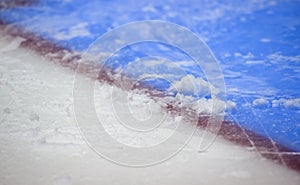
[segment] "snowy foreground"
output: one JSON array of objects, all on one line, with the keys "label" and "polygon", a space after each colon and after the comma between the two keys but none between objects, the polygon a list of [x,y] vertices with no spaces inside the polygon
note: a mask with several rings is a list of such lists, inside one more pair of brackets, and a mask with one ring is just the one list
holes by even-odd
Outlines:
[{"label": "snowy foreground", "polygon": [[[147,167],[130,167],[118,164],[118,159],[125,160],[121,148],[116,149],[112,147],[109,138],[105,144],[104,153],[112,160],[116,159],[116,163],[112,163],[99,155],[86,143],[77,126],[73,108],[73,89],[74,71],[46,60],[33,52],[19,47],[20,39],[0,36],[0,91],[1,95],[0,106],[1,115],[0,128],[0,185],[61,185],[78,184],[82,185],[103,184],[202,184],[300,184],[300,175],[282,165],[278,165],[271,161],[261,157],[258,153],[228,142],[219,137],[216,140],[206,152],[198,152],[202,131],[198,129],[189,143],[178,153],[166,161]],[[182,121],[180,117],[173,117],[165,113],[158,104],[145,96],[132,94],[128,97],[128,93],[109,85],[96,82],[95,95],[95,104],[97,115],[103,125],[107,134],[111,135],[114,140],[127,146],[138,147],[158,145],[172,135],[176,135],[174,142],[156,151],[154,158],[177,146],[177,141],[184,140],[194,127],[187,122],[181,131],[175,130],[177,122]],[[156,122],[167,115],[163,125],[150,134],[134,134],[120,126],[115,110],[122,120],[132,119],[126,114],[135,115],[137,120],[147,120],[149,114],[146,104],[152,108],[152,122],[146,123],[155,126]],[[140,156],[139,160],[151,161],[151,155]],[[130,112],[122,108],[123,104],[130,104]],[[85,115],[86,122],[89,123],[89,115]],[[78,78],[86,78],[83,74]],[[135,122],[132,126],[137,126]],[[94,83],[91,79],[90,83]]]}]

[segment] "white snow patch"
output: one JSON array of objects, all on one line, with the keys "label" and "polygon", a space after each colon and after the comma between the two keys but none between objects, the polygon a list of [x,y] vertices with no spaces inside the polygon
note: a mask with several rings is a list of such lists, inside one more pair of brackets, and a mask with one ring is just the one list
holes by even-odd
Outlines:
[{"label": "white snow patch", "polygon": [[244,55],[240,54],[242,53],[236,52],[234,54],[235,57],[242,57]]},{"label": "white snow patch", "polygon": [[243,58],[248,59],[253,58],[255,56],[250,52],[247,53],[247,54],[243,56]]},{"label": "white snow patch", "polygon": [[239,92],[239,89],[235,87],[233,88],[228,88],[227,91],[230,92],[236,92],[234,93]]},{"label": "white snow patch", "polygon": [[264,98],[257,98],[259,99],[255,99],[252,104],[256,107],[263,106],[265,106],[269,104],[269,101]]},{"label": "white snow patch", "polygon": [[220,90],[218,89],[208,82],[199,77],[200,78],[197,78],[192,75],[186,75],[178,81],[173,82],[169,90],[172,91],[176,91],[183,94],[187,94],[202,97],[212,95],[216,95],[220,93]]},{"label": "white snow patch", "polygon": [[262,42],[266,43],[271,41],[271,39],[267,38],[262,38],[261,37],[260,42]]},{"label": "white snow patch", "polygon": [[150,4],[142,8],[142,11],[145,12],[149,12],[156,13],[157,12],[156,8],[152,5]]},{"label": "white snow patch", "polygon": [[72,27],[67,31],[61,31],[55,34],[54,37],[55,38],[58,40],[67,40],[78,37],[90,37],[92,35],[88,29],[87,30],[88,23],[78,23],[78,24]]},{"label": "white snow patch", "polygon": [[273,107],[277,107],[281,105],[282,105],[286,108],[299,108],[300,110],[300,98],[290,99],[286,99],[282,98],[278,100],[274,100],[272,101],[272,105]]},{"label": "white snow patch", "polygon": [[245,64],[252,65],[260,65],[265,64],[265,61],[261,60],[250,60],[245,62],[247,63]]},{"label": "white snow patch", "polygon": [[226,108],[227,110],[236,109],[237,107],[236,103],[230,100],[229,99],[226,103]]},{"label": "white snow patch", "polygon": [[208,82],[199,77],[197,78],[192,75],[187,75],[177,81],[173,82],[169,89],[170,92],[178,92],[176,95],[175,100],[171,100],[171,102],[180,102],[181,106],[191,108],[199,114],[210,115],[222,115],[225,110],[230,110],[236,108],[236,103],[232,101],[227,101],[219,99],[217,95],[220,93],[220,90]]},{"label": "white snow patch", "polygon": [[287,56],[276,53],[270,55],[269,54],[268,59],[270,59],[270,61],[274,63],[275,61],[275,63],[278,62],[300,62],[300,55],[292,56]]}]

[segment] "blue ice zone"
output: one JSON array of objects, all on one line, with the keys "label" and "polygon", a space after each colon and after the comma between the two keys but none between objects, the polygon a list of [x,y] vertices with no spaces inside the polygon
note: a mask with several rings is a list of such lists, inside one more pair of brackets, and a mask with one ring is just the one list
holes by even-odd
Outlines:
[{"label": "blue ice zone", "polygon": [[[17,7],[0,10],[0,17],[2,21],[19,27],[27,31],[31,32],[71,50],[82,53],[101,35],[121,25],[135,21],[154,20],[168,21],[186,27],[207,43],[215,56],[223,73],[226,87],[227,100],[235,104],[235,108],[228,111],[228,119],[233,119],[244,127],[271,138],[275,141],[296,151],[300,151],[300,42],[300,1],[243,1],[239,2],[207,1],[154,1],[148,2],[131,0],[126,2],[120,1],[99,1],[93,0],[86,2],[77,0],[67,1],[46,0],[38,1],[36,5],[25,7]],[[205,72],[183,52],[179,49],[162,43],[143,42],[138,44],[130,45],[118,51],[107,61],[106,65],[127,75],[134,78],[140,78],[148,75],[159,74],[160,78],[144,78],[145,83],[162,91],[171,90],[175,83],[186,96],[211,98],[211,89],[206,82]],[[199,88],[190,88],[184,82],[186,76],[195,81]]]}]

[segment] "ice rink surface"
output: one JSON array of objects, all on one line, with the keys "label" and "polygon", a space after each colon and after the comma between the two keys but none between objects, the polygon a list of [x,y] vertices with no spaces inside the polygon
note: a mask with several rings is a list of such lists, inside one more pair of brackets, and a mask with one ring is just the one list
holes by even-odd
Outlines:
[{"label": "ice rink surface", "polygon": [[[300,174],[282,165],[279,165],[262,157],[254,150],[233,144],[219,137],[216,140],[206,152],[198,152],[199,142],[203,131],[197,130],[191,140],[178,154],[166,161],[156,165],[142,168],[128,167],[112,163],[102,158],[89,147],[81,135],[77,126],[73,108],[73,91],[74,71],[47,60],[33,51],[25,49],[19,46],[23,39],[19,37],[12,38],[1,33],[0,40],[0,79],[1,99],[0,109],[1,113],[0,128],[0,185],[66,185],[73,184],[77,185],[90,184],[199,184],[281,184],[300,184]],[[114,130],[109,130],[109,126],[114,125],[117,121],[111,107],[111,101],[121,104],[128,101],[127,93],[117,88],[114,101],[109,98],[109,93],[113,87],[107,84],[96,82],[91,79],[90,83],[96,83],[96,92],[100,92],[96,99],[95,107],[100,110],[98,116],[105,123],[109,123],[106,132],[113,134]],[[171,116],[164,127],[146,141],[141,137],[131,135],[123,132],[124,136],[120,141],[129,145],[154,144],[167,133],[176,134],[179,141],[186,136],[193,127],[187,123],[184,131],[179,133],[171,126],[179,119]],[[152,112],[152,116],[160,117],[163,112],[150,98],[137,96],[134,100],[132,112],[136,115],[148,115],[147,111],[143,109],[133,107],[143,107],[146,102],[151,102],[151,107],[157,107],[157,111]],[[115,149],[107,144],[106,151],[117,152],[122,152],[122,148]],[[87,78],[83,73],[79,78]],[[86,116],[87,123],[90,117]],[[177,146],[176,140],[173,145]]]},{"label": "ice rink surface", "polygon": [[[192,1],[171,0],[150,2],[130,0],[125,1],[39,0],[0,0],[0,185],[52,185],[77,184],[81,185],[98,184],[299,184],[300,180],[300,135],[299,60],[300,26],[299,1],[288,0],[280,1]],[[179,48],[160,43],[143,42],[131,44],[117,51],[104,52],[100,48],[121,44],[140,35],[150,35],[157,39],[171,36],[171,41],[182,41],[199,53],[201,59],[206,62],[211,58],[218,64],[209,69],[220,69],[226,90],[226,98],[216,97],[224,92],[212,83],[221,76],[213,73],[217,78],[210,82],[207,71],[196,63]],[[167,23],[149,27],[140,26],[149,20],[166,21],[184,27],[200,38],[203,47],[195,47],[194,39],[180,34]],[[105,34],[110,33],[128,23],[136,23],[140,25],[117,39],[98,40]],[[210,118],[223,113],[226,106],[225,117],[214,141],[216,134],[203,129],[214,129],[207,126]],[[92,71],[103,64],[100,57],[111,56],[105,63],[108,70],[98,74],[97,80],[91,77]],[[76,68],[81,58],[89,54],[86,65]],[[201,149],[202,143],[211,143],[206,151]]]}]

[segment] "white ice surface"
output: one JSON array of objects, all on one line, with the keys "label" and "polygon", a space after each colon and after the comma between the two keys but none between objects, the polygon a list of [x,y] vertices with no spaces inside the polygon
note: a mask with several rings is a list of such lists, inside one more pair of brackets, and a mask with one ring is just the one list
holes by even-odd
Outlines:
[{"label": "white ice surface", "polygon": [[[73,107],[72,91],[74,74],[72,70],[65,68],[46,60],[30,51],[17,47],[20,39],[14,40],[8,37],[0,36],[0,152],[0,185],[64,185],[77,184],[81,185],[104,184],[193,184],[273,184],[299,184],[300,180],[299,174],[281,165],[276,164],[259,156],[256,152],[235,145],[226,141],[219,137],[209,149],[203,153],[197,152],[200,139],[201,131],[197,131],[195,135],[183,150],[172,158],[160,164],[143,168],[124,167],[110,162],[100,157],[86,144],[77,127]],[[112,100],[106,97],[97,96],[99,103],[99,118],[106,123],[113,125],[117,125],[114,112],[109,110]],[[137,119],[147,118],[147,109],[139,109],[145,105],[146,97],[137,96],[130,105],[133,112],[142,111],[136,116],[143,115]],[[176,122],[177,118],[170,118],[163,130],[157,130],[157,136],[147,140],[151,142],[164,138],[166,133],[171,133],[175,132],[172,126],[172,119]],[[139,145],[139,141],[148,144],[139,137],[133,137],[128,133],[121,141]],[[149,103],[152,108],[156,107],[159,111],[153,112],[154,117],[163,114],[159,107],[149,99],[146,103]],[[122,96],[122,90],[115,90],[120,94],[118,103],[126,102],[128,96]],[[99,85],[98,91],[108,92],[112,87]],[[178,134],[178,140],[185,137],[185,132]],[[116,139],[120,139],[120,135],[116,134]],[[187,131],[193,127],[186,126]],[[86,116],[88,123],[90,117]]]}]

